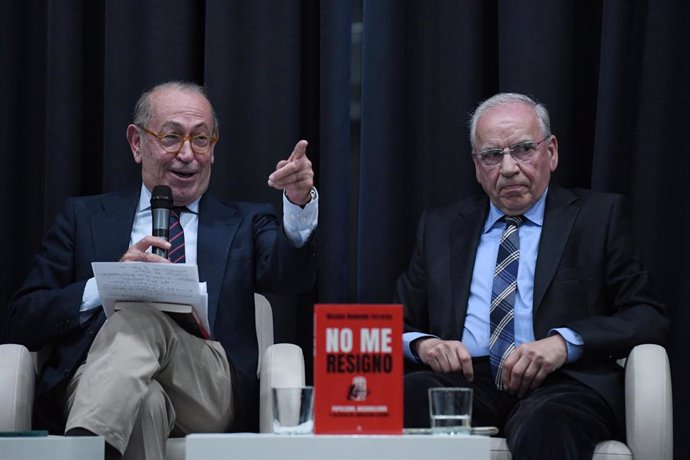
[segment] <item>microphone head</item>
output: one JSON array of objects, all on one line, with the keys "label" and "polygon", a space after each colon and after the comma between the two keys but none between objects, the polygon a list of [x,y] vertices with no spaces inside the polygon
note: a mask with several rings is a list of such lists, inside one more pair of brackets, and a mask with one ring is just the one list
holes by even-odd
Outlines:
[{"label": "microphone head", "polygon": [[150,201],[152,209],[163,208],[172,209],[173,205],[172,191],[170,187],[166,185],[156,185],[153,189]]}]

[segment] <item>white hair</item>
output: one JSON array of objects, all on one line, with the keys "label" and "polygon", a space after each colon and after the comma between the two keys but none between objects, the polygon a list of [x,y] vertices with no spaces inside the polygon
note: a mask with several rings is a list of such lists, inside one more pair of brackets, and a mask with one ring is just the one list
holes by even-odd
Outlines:
[{"label": "white hair", "polygon": [[542,137],[551,136],[549,112],[543,104],[537,102],[528,96],[517,93],[499,93],[481,102],[472,114],[469,124],[470,132],[470,140],[472,148],[475,149],[476,139],[476,132],[478,120],[489,111],[494,108],[501,105],[515,103],[521,103],[532,107],[536,114],[538,122],[542,131]]}]

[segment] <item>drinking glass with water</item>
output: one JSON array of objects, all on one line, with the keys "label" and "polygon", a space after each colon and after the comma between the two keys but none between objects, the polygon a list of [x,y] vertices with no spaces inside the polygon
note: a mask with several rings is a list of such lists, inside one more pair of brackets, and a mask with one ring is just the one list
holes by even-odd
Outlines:
[{"label": "drinking glass with water", "polygon": [[473,393],[471,388],[454,387],[429,388],[429,404],[431,427],[432,434],[470,434],[471,430],[472,402]]}]

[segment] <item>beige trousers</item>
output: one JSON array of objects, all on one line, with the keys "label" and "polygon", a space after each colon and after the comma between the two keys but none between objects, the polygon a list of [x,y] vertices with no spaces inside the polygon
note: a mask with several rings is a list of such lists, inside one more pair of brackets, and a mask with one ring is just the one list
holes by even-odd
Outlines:
[{"label": "beige trousers", "polygon": [[165,314],[150,308],[120,310],[109,317],[97,335],[90,349],[85,362],[70,381],[65,394],[66,430],[81,427],[101,436],[128,459],[164,459],[166,440],[170,434],[181,435],[193,432],[221,432],[226,430],[232,421],[233,410],[230,366],[223,348],[218,342],[200,339],[186,332]]}]

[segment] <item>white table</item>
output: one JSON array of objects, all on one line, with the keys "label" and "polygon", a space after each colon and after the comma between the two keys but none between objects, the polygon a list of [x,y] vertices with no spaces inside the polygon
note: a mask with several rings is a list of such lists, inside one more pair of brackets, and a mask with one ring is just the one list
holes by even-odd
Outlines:
[{"label": "white table", "polygon": [[436,460],[490,460],[490,438],[483,436],[398,435],[282,435],[247,433],[235,433],[231,434],[191,434],[186,437],[186,460],[218,460],[222,459],[255,460],[425,460],[432,458]]},{"label": "white table", "polygon": [[103,459],[105,451],[104,439],[100,437],[75,437],[53,436],[43,436],[39,437],[0,437],[0,460],[84,460]]}]

